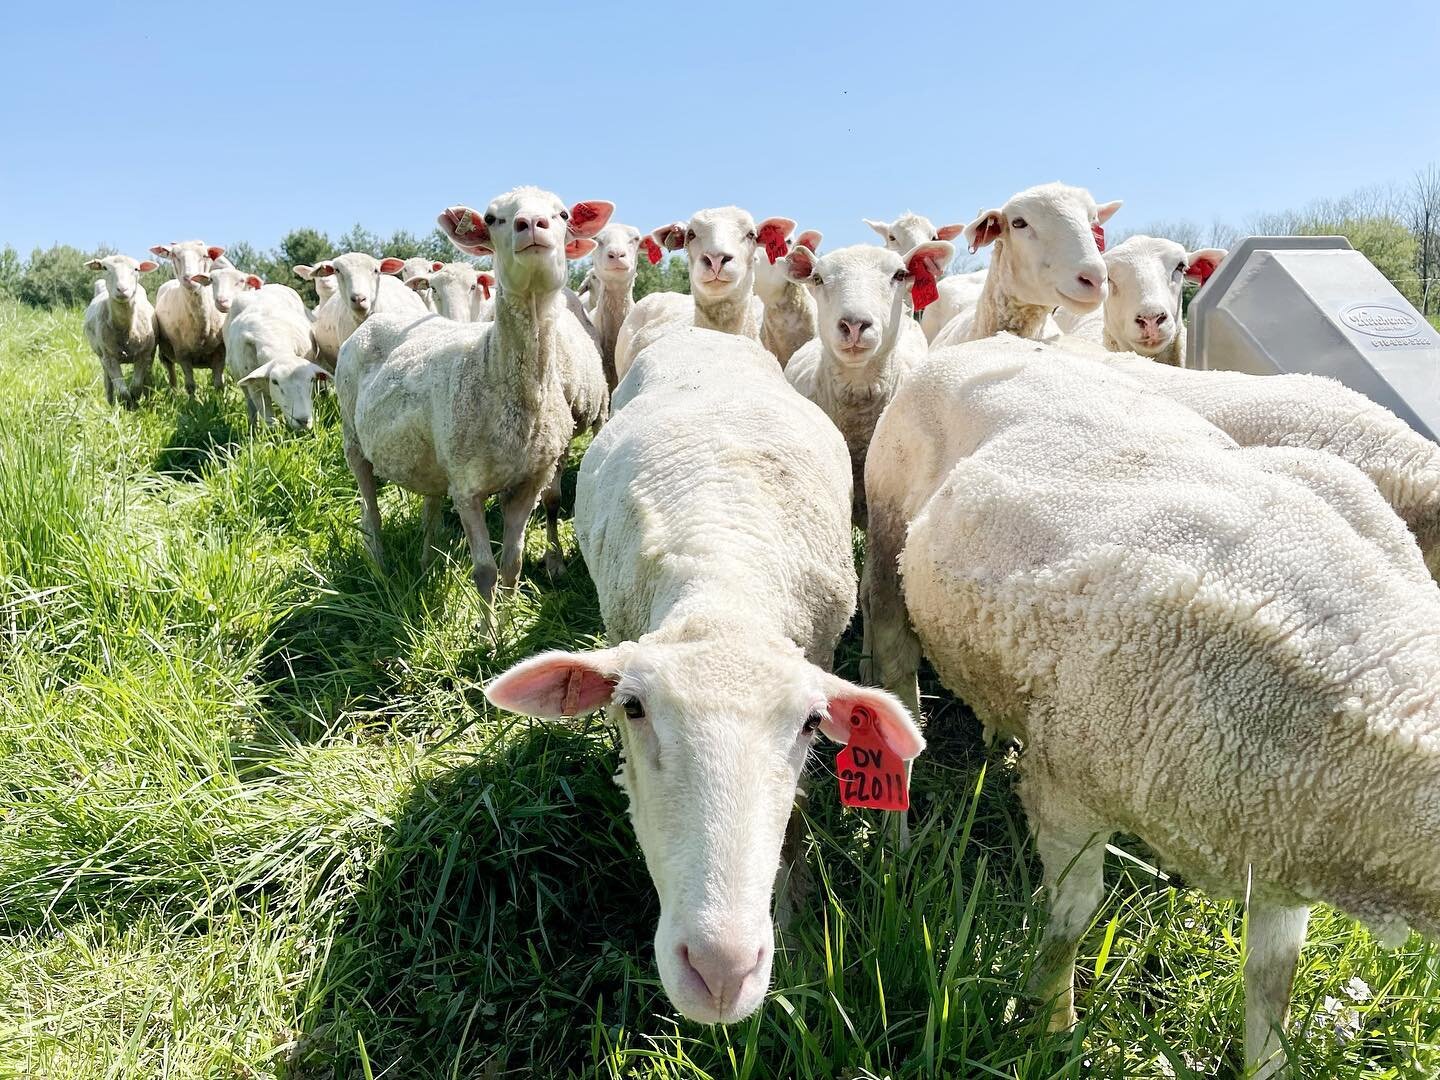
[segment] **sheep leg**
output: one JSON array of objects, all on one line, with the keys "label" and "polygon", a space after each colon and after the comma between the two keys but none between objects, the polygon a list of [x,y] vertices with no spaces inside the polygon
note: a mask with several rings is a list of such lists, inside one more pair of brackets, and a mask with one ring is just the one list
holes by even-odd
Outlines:
[{"label": "sheep leg", "polygon": [[517,582],[522,566],[524,534],[531,513],[537,504],[542,489],[546,482],[546,474],[542,474],[538,479],[532,479],[502,495],[504,524],[500,580],[503,587],[512,588]]},{"label": "sheep leg", "polygon": [[1283,906],[1252,899],[1248,910],[1247,951],[1244,961],[1244,980],[1246,1007],[1245,1038],[1246,1075],[1261,1080],[1281,1075],[1287,1066],[1280,1036],[1287,1019],[1293,981],[1308,925],[1309,908]]},{"label": "sheep leg", "polygon": [[149,393],[151,372],[154,360],[153,354],[139,358],[133,365],[129,392],[132,403],[137,403]]},{"label": "sheep leg", "polygon": [[186,395],[193,399],[196,392],[196,384],[194,376],[193,365],[186,361],[180,361],[183,372]]},{"label": "sheep leg", "polygon": [[422,571],[428,570],[439,553],[439,534],[443,509],[443,496],[433,495],[426,495],[423,502],[422,515],[422,523],[423,533],[421,567]]},{"label": "sheep leg", "polygon": [[498,575],[485,516],[486,494],[480,493],[465,497],[452,496],[468,542],[472,564],[472,579],[484,602],[492,624],[494,597]]},{"label": "sheep leg", "polygon": [[107,404],[113,406],[116,400],[117,388],[123,387],[123,379],[118,362],[110,358],[102,356],[100,360]]},{"label": "sheep leg", "polygon": [[919,641],[912,628],[904,602],[898,566],[904,533],[903,521],[877,507],[871,507],[867,532],[867,554],[860,585],[863,626],[862,639],[868,641],[868,655],[862,658],[862,681],[883,685],[898,697],[919,721],[921,715],[918,686],[918,670],[921,653]]},{"label": "sheep leg", "polygon": [[254,393],[247,387],[244,394],[247,411],[248,429],[251,436],[254,435],[257,425],[257,421],[258,409]]},{"label": "sheep leg", "polygon": [[552,579],[560,577],[564,573],[565,565],[558,530],[558,522],[561,500],[561,481],[566,455],[562,455],[561,461],[557,465],[552,479],[543,492],[542,501],[545,511],[548,547],[545,559],[545,569]]},{"label": "sheep leg", "polygon": [[224,383],[223,378],[224,370],[222,364],[216,363],[211,366],[211,385],[213,390],[217,392],[223,392]]},{"label": "sheep leg", "polygon": [[347,438],[345,442],[345,458],[356,479],[362,504],[361,525],[367,547],[377,565],[383,567],[384,563],[383,547],[381,539],[381,522],[376,492],[373,465],[364,455],[357,443]]},{"label": "sheep leg", "polygon": [[1076,1023],[1074,1004],[1074,970],[1077,948],[1103,896],[1103,866],[1106,832],[1076,827],[1075,821],[1053,828],[1026,808],[1031,820],[1050,904],[1049,918],[1026,992],[1050,1006],[1049,1031],[1065,1031]]}]

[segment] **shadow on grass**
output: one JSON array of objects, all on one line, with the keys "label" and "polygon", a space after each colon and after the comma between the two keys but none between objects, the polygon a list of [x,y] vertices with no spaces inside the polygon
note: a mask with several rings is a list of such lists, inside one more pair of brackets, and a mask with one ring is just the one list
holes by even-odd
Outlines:
[{"label": "shadow on grass", "polygon": [[214,459],[225,451],[238,445],[245,434],[245,426],[235,424],[227,411],[224,395],[210,390],[199,392],[194,400],[181,395],[176,398],[175,425],[154,458],[153,467],[157,473],[181,480],[196,480]]},{"label": "shadow on grass", "polygon": [[618,754],[608,729],[537,723],[498,734],[473,760],[418,785],[394,825],[388,846],[337,927],[323,971],[299,997],[308,1004],[303,1039],[284,1076],[301,1078],[362,1076],[357,1036],[361,1034],[373,1074],[411,1077],[492,1075],[519,1069],[518,1075],[565,1075],[589,1060],[596,1001],[602,1001],[607,1022],[628,1026],[664,1004],[654,975],[651,939],[659,910],[625,813],[623,794],[611,780]]}]

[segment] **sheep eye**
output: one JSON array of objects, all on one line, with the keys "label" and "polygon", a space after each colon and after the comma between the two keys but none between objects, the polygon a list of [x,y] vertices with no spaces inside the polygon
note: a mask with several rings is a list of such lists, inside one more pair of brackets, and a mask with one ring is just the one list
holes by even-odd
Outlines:
[{"label": "sheep eye", "polygon": [[489,226],[494,226],[497,222],[497,217],[492,213],[488,213],[484,215],[484,222]]},{"label": "sheep eye", "polygon": [[745,237],[748,241],[756,242],[758,239],[756,232],[752,230],[748,232]]},{"label": "sheep eye", "polygon": [[903,270],[896,271],[892,278],[892,281],[898,283],[905,281],[910,276],[907,270],[901,269]]},{"label": "sheep eye", "polygon": [[570,216],[567,210],[561,210],[558,216],[563,220],[568,221]]},{"label": "sheep eye", "polygon": [[936,243],[939,239],[938,234],[932,234],[931,241]]},{"label": "sheep eye", "polygon": [[888,240],[893,243],[897,241],[893,234],[888,236]]},{"label": "sheep eye", "polygon": [[1012,227],[1016,229],[1023,229],[1027,227],[1028,223],[1021,217],[1017,217],[1011,220]]},{"label": "sheep eye", "polygon": [[812,284],[818,287],[824,284],[823,280],[817,275],[812,275],[811,280],[810,278]]},{"label": "sheep eye", "polygon": [[1186,264],[1182,262],[1175,268],[1174,273],[1177,274],[1183,274],[1187,269]]},{"label": "sheep eye", "polygon": [[631,720],[640,720],[645,718],[645,712],[643,706],[637,698],[631,697],[624,697],[620,703],[627,718]]},{"label": "sheep eye", "polygon": [[809,714],[804,722],[802,726],[802,734],[807,735],[813,734],[821,725],[826,717],[820,711],[816,711]]},{"label": "sheep eye", "polygon": [[692,229],[688,229],[686,232],[686,240],[687,244],[696,239],[696,232]]}]

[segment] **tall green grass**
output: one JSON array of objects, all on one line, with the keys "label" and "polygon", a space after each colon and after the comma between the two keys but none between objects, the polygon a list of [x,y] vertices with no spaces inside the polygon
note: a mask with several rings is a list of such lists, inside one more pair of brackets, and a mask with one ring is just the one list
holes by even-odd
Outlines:
[{"label": "tall green grass", "polygon": [[[1081,1028],[1048,1036],[1018,997],[1045,913],[1008,761],[984,753],[972,718],[932,683],[929,753],[916,772],[915,844],[903,857],[886,850],[873,818],[838,808],[828,752],[811,769],[810,902],[780,943],[771,998],[751,1021],[723,1030],[678,1019],[658,987],[650,941],[658,911],[613,777],[616,739],[601,723],[544,724],[497,713],[479,691],[486,677],[539,648],[588,646],[604,636],[594,593],[567,528],[568,576],[551,584],[540,569],[543,537],[532,529],[524,584],[498,637],[486,632],[465,571],[464,545],[452,519],[448,563],[419,572],[419,505],[395,489],[382,492],[390,569],[379,573],[364,555],[330,399],[312,436],[246,435],[239,397],[178,399],[161,390],[135,413],[107,409],[74,313],[43,314],[0,305],[0,1076],[31,1077],[882,1077],[1205,1077],[1233,1072],[1239,1059],[1241,918],[1236,909],[1170,886],[1131,860],[1113,859],[1110,897],[1081,953]],[[1355,925],[1321,912],[1297,982],[1293,1038],[1304,1077],[1433,1077],[1440,1071],[1440,998],[1424,944],[1385,954]],[[846,640],[840,670],[855,675],[855,643]]]}]

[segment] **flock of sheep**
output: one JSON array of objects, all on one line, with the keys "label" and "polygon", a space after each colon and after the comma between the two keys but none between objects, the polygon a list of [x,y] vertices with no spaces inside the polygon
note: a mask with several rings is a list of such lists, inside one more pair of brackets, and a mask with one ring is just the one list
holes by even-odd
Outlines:
[{"label": "flock of sheep", "polygon": [[[1020,790],[1052,905],[1032,988],[1058,1029],[1072,1025],[1075,949],[1100,903],[1105,842],[1116,831],[1136,835],[1191,883],[1248,902],[1245,1058],[1261,1077],[1284,1069],[1281,1034],[1311,904],[1325,902],[1368,924],[1384,941],[1440,932],[1440,668],[1440,450],[1385,410],[1330,380],[1181,369],[1182,284],[1206,279],[1226,254],[1138,236],[1105,252],[1104,225],[1120,205],[1053,183],[943,229],[914,214],[874,225],[885,243],[820,253],[821,236],[731,207],[705,210],[647,235],[609,221],[614,207],[518,187],[478,209],[447,208],[439,225],[463,253],[493,256],[494,277],[466,263],[410,265],[354,253],[298,270],[323,288],[319,307],[224,264],[222,250],[195,242],[152,248],[177,270],[150,308],[137,276],[156,264],[111,255],[85,321],[113,398],[134,399],[155,349],[169,369],[231,371],[256,416],[308,426],[312,380],[333,376],[369,550],[382,560],[377,477],[423,495],[428,561],[445,496],[457,508],[486,610],[520,574],[523,531],[538,501],[547,513],[550,570],[559,570],[559,471],[576,431],[597,431],[580,467],[574,529],[596,585],[611,648],[537,655],[491,681],[486,694],[502,709],[547,718],[608,708],[624,742],[620,782],[662,906],[655,947],[663,987],[680,1011],[701,1022],[736,1022],[757,1008],[768,988],[776,920],[795,908],[796,789],[816,732],[850,746],[862,779],[903,777],[923,746],[916,675],[922,655],[993,733],[1020,743]],[[631,297],[639,258],[686,251],[692,293]],[[832,674],[833,652],[859,601],[868,687]],[[993,249],[988,273],[944,277],[957,238]],[[569,260],[594,252],[582,299],[565,288]],[[505,519],[498,568],[484,516],[493,494]],[[867,530],[863,578],[856,579],[853,525]]]}]

